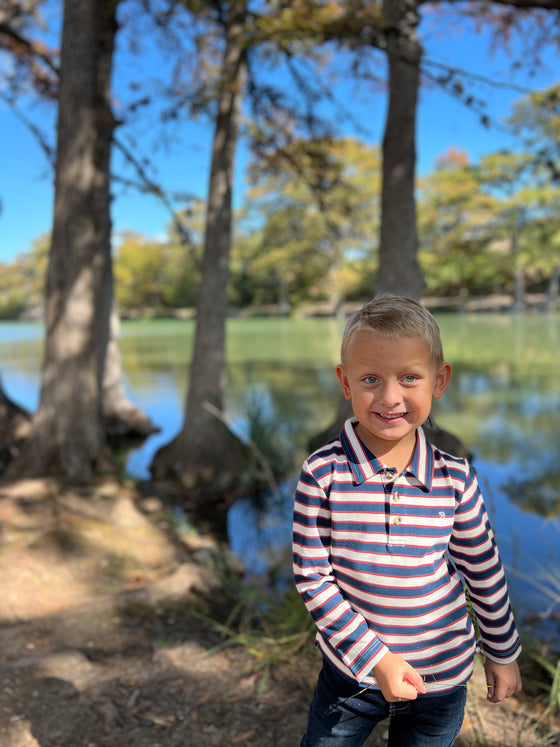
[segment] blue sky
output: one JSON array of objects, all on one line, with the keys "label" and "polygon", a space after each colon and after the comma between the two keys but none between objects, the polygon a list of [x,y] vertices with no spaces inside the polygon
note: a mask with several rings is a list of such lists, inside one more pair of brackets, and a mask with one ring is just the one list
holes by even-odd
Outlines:
[{"label": "blue sky", "polygon": [[[45,157],[32,134],[6,105],[0,102],[0,197],[2,208],[0,215],[0,262],[10,262],[17,254],[29,251],[33,241],[51,228],[53,203],[53,175]],[[510,105],[521,97],[520,89],[537,90],[558,81],[558,53],[548,50],[536,75],[528,64],[512,71],[511,59],[503,52],[490,55],[488,33],[476,34],[464,24],[461,32],[450,24],[446,27],[424,25],[421,30],[427,57],[499,81],[502,85],[495,87],[475,81],[471,92],[487,102],[488,113],[496,122],[510,115]],[[436,158],[451,147],[466,151],[474,162],[485,153],[516,144],[500,128],[484,128],[475,114],[442,90],[428,86],[421,90],[417,127],[418,174],[427,173],[433,166]],[[151,121],[146,117],[143,134],[141,120],[139,142],[146,147],[157,168],[157,179],[167,190],[179,190],[205,197],[207,183],[212,126],[206,122],[186,123],[175,129],[174,136],[156,148],[150,137]],[[170,218],[169,213],[157,200],[116,184],[113,190],[115,196],[112,212],[115,233],[131,230],[151,237],[164,238]],[[367,125],[371,143],[380,143],[387,100],[383,92],[357,94],[342,82],[336,90],[359,120]],[[236,188],[238,202],[243,192],[246,155],[242,147],[238,153]],[[54,111],[43,105],[35,105],[31,111],[33,117],[54,127]],[[116,70],[126,60],[123,50],[117,60]],[[348,126],[343,134],[354,134]]]}]

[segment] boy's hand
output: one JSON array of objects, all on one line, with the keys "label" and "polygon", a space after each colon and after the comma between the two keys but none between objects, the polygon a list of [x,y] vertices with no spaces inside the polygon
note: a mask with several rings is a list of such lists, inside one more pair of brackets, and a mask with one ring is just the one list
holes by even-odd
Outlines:
[{"label": "boy's hand", "polygon": [[521,678],[517,662],[506,664],[501,664],[487,658],[484,665],[488,687],[488,691],[487,698],[492,702],[500,702],[506,698],[522,690],[522,685]]},{"label": "boy's hand", "polygon": [[401,657],[396,654],[388,652],[373,669],[373,673],[383,695],[388,702],[396,702],[400,700],[415,700],[418,693],[425,693],[426,689],[420,674]]}]

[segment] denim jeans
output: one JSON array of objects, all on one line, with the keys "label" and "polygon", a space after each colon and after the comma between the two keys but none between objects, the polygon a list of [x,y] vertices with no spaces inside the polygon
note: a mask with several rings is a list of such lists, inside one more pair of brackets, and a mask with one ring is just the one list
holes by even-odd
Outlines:
[{"label": "denim jeans", "polygon": [[379,690],[369,689],[358,695],[360,687],[340,675],[326,660],[320,673],[310,709],[307,730],[299,747],[362,747],[377,724],[386,718],[390,718],[388,747],[452,747],[462,724],[467,692],[466,687],[457,687],[441,695],[419,695],[416,700],[388,703]]}]

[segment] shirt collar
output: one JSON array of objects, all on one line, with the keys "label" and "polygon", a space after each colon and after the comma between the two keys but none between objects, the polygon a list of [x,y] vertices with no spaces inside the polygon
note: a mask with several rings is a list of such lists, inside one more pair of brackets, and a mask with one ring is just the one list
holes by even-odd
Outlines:
[{"label": "shirt collar", "polygon": [[[348,418],[340,435],[340,440],[356,483],[361,484],[383,470],[384,468],[380,461],[370,452],[357,435],[355,428],[357,418]],[[422,428],[418,428],[416,434],[416,446],[411,464],[408,470],[429,492],[432,485],[434,462],[433,450],[426,438]]]}]

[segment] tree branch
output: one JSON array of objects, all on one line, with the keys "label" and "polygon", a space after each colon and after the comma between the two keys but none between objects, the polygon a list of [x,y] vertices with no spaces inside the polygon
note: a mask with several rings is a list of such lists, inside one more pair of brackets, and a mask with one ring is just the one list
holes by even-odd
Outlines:
[{"label": "tree branch", "polygon": [[[173,224],[183,245],[188,246],[192,245],[192,239],[189,232],[178,218],[177,213],[167,193],[163,188],[150,178],[145,169],[140,162],[121,140],[114,138],[113,142],[115,147],[121,152],[127,162],[132,165],[140,180],[140,184],[135,184],[131,182],[127,182],[119,177],[113,176],[114,179],[134,186],[138,189],[154,196],[162,203],[169,213]],[[189,196],[191,200],[194,196]]]}]

